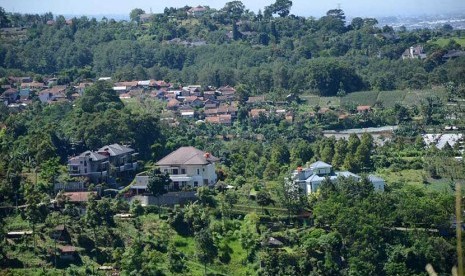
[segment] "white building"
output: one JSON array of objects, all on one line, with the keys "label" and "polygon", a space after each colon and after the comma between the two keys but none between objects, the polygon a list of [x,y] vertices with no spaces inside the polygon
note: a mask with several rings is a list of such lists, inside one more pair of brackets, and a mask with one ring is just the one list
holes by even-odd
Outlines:
[{"label": "white building", "polygon": [[179,189],[186,186],[193,187],[208,185],[214,185],[217,181],[217,176],[215,170],[215,164],[220,160],[207,152],[202,151],[193,147],[182,147],[168,155],[155,164],[160,168],[161,172],[167,172],[172,180],[171,189]]},{"label": "white building", "polygon": [[[332,165],[326,163],[321,161],[316,161],[318,162],[313,163],[307,168],[302,168],[300,167],[292,173],[292,181],[299,186],[301,190],[307,194],[315,193],[319,188],[322,182],[327,178],[332,182],[336,182],[339,177],[352,178],[356,179],[357,181],[361,181],[361,177],[355,174],[348,171],[337,172],[333,172]],[[378,177],[369,174],[368,178],[373,184],[375,191],[384,191],[385,181]]]}]

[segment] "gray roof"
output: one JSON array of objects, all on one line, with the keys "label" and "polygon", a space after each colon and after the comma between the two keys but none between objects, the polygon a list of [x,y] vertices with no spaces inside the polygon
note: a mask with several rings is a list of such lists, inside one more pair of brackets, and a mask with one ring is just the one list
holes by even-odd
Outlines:
[{"label": "gray roof", "polygon": [[339,177],[339,176],[349,178],[347,177],[352,177],[357,179],[361,179],[359,178],[361,177],[351,172],[347,171],[340,171],[342,172],[338,172],[334,173]]},{"label": "gray roof", "polygon": [[156,163],[156,165],[161,166],[184,165],[206,165],[215,162],[219,161],[219,159],[210,154],[200,150],[193,147],[182,147],[171,153]]},{"label": "gray roof", "polygon": [[98,152],[107,152],[111,155],[109,156],[116,156],[120,155],[134,152],[134,149],[124,146],[117,144],[111,144],[113,145],[108,145],[103,147],[98,150]]},{"label": "gray roof", "polygon": [[90,151],[85,151],[78,156],[80,157],[84,157],[88,156],[90,157],[92,161],[98,161],[107,159],[107,156],[102,155],[98,153]]},{"label": "gray roof", "polygon": [[313,169],[332,168],[332,165],[326,163],[322,161],[318,161],[313,163],[309,166]]},{"label": "gray roof", "polygon": [[380,181],[384,182],[384,179],[381,178],[374,175],[369,175],[368,178],[371,182],[380,182]]}]

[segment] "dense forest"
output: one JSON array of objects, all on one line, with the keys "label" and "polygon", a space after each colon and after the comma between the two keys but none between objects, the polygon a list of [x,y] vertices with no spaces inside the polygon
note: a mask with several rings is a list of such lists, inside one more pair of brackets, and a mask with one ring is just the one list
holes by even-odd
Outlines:
[{"label": "dense forest", "polygon": [[[66,101],[49,103],[40,101],[35,91],[25,107],[0,104],[0,275],[6,275],[177,275],[426,275],[433,270],[441,275],[464,271],[460,267],[463,242],[454,233],[462,224],[460,194],[465,176],[462,140],[439,147],[425,143],[425,133],[460,135],[464,126],[462,105],[465,97],[465,57],[445,58],[450,51],[463,51],[465,46],[457,42],[465,33],[445,25],[441,28],[409,30],[380,26],[375,18],[354,18],[347,23],[343,10],[335,9],[318,19],[291,15],[292,1],[278,0],[255,15],[239,1],[229,2],[220,10],[206,8],[200,15],[189,14],[193,7],[167,8],[160,14],[148,14],[138,8],[130,12],[131,21],[100,20],[84,17],[67,19],[50,13],[39,15],[11,13],[0,8],[0,80],[2,87],[19,86],[10,79],[27,76],[42,84],[49,78],[57,78],[55,86],[66,85]],[[113,143],[129,145],[139,153],[137,173],[148,172],[151,193],[157,198],[166,193],[163,182],[170,181],[155,166],[155,162],[181,146],[193,146],[219,157],[216,173],[219,180],[214,187],[199,187],[194,202],[172,206],[143,205],[138,201],[130,201],[126,196],[135,174],[119,176],[114,183],[85,183],[86,190],[94,192],[83,205],[75,205],[55,189],[56,185],[81,180],[69,176],[67,162],[69,157]],[[238,95],[237,121],[228,126],[203,123],[181,118],[174,125],[167,121],[167,102],[150,96],[123,101],[113,90],[114,82],[148,79],[163,80],[175,87],[198,83],[202,89],[209,87],[234,86]],[[343,177],[335,183],[326,178],[318,192],[307,195],[289,188],[289,175],[296,169],[316,161],[328,162],[336,169],[361,174],[361,181]],[[290,122],[274,114],[251,117],[245,99],[254,95],[263,95],[274,100],[257,107],[271,109],[290,94],[298,97],[284,105],[296,115]],[[369,112],[357,112],[355,97],[343,107],[350,117],[342,120],[333,105],[323,114],[321,103],[344,100],[358,93],[363,97],[376,94],[376,103]],[[380,138],[363,131],[341,140],[324,134],[323,130],[356,128],[396,125],[395,130]],[[387,180],[384,192],[375,191],[367,176],[373,172]],[[426,58],[402,59],[404,51],[421,44]],[[92,82],[78,98],[72,98],[73,86],[85,82]],[[413,91],[420,95],[415,103],[406,96]],[[75,257],[71,260],[60,256],[72,249]],[[304,99],[318,96],[319,104],[311,104]],[[385,94],[391,105],[378,100]],[[97,81],[101,77],[111,77],[113,81]],[[404,93],[403,100],[389,99]]]}]

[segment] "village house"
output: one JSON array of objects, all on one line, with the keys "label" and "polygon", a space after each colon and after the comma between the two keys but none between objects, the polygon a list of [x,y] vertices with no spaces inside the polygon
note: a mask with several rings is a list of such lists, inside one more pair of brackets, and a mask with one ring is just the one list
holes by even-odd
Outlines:
[{"label": "village house", "polygon": [[133,171],[137,169],[137,162],[135,158],[137,154],[134,149],[116,144],[101,147],[97,152],[91,151],[87,151],[75,157],[71,157],[68,161],[68,169],[70,177],[84,177],[93,183],[98,183],[108,181],[110,177],[110,166],[113,167],[117,174],[128,171]]},{"label": "village house", "polygon": [[37,82],[36,81],[32,82],[23,82],[20,87],[21,89],[28,88],[32,90],[39,90],[44,88],[45,86],[45,84],[41,82]]},{"label": "village house", "polygon": [[359,105],[358,107],[357,105],[356,111],[357,109],[357,113],[361,114],[364,113],[368,113],[372,110],[371,106],[367,105]]},{"label": "village house", "polygon": [[39,92],[39,100],[43,103],[48,103],[46,102],[61,100],[66,99],[66,86],[54,86],[54,87],[43,90]]},{"label": "village house", "polygon": [[259,118],[260,114],[267,115],[268,115],[267,110],[265,109],[253,109],[249,111],[249,117],[253,118],[251,119],[255,119]]},{"label": "village house", "polygon": [[[294,184],[300,188],[300,190],[306,194],[311,194],[316,192],[319,188],[322,182],[327,179],[334,183],[341,177],[352,178],[359,181],[363,178],[355,174],[348,171],[334,172],[331,165],[321,161],[318,161],[312,164],[307,168],[298,167],[292,174],[291,178]],[[373,185],[375,191],[384,191],[385,181],[382,179],[373,175],[369,175],[368,179]]]},{"label": "village house", "polygon": [[109,161],[108,156],[102,155],[98,153],[90,151],[86,151],[77,156],[71,157],[68,161],[68,172],[71,177],[83,177],[89,179],[90,182],[95,183],[99,183],[104,182],[108,179],[109,175]]},{"label": "village house", "polygon": [[250,105],[255,105],[264,104],[265,102],[265,96],[256,96],[252,97],[249,97],[247,101],[245,102]]},{"label": "village house", "polygon": [[217,176],[215,170],[216,164],[220,160],[211,154],[192,147],[181,147],[160,160],[156,164],[162,172],[167,172],[170,176],[172,183],[172,189],[179,189],[186,186],[193,187],[213,185],[217,182]]},{"label": "village house", "polygon": [[88,82],[82,82],[80,83],[76,86],[74,86],[75,92],[82,96],[84,93],[85,89],[93,84],[94,83]]},{"label": "village house", "polygon": [[188,17],[189,16],[198,17],[203,15],[208,9],[209,8],[205,7],[198,5],[200,6],[190,8],[187,12]]},{"label": "village house", "polygon": [[424,59],[427,57],[425,53],[424,54],[423,46],[419,45],[415,45],[417,46],[412,46],[404,51],[401,57],[402,57],[403,60],[408,59]]},{"label": "village house", "polygon": [[1,97],[2,99],[7,101],[7,104],[14,103],[19,99],[19,92],[17,89],[13,88],[9,88],[4,92],[3,93]]},{"label": "village house", "polygon": [[204,105],[204,104],[203,100],[198,97],[194,95],[195,96],[189,96],[185,97],[183,103],[191,106],[197,108],[203,107]]}]

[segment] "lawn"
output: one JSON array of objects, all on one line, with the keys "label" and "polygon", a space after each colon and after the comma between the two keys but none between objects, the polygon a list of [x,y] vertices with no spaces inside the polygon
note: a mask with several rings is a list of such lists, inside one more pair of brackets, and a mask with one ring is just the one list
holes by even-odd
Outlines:
[{"label": "lawn", "polygon": [[341,105],[347,106],[356,105],[368,105],[373,106],[377,100],[379,91],[363,91],[361,92],[353,92],[346,95],[345,97],[341,98]]},{"label": "lawn", "polygon": [[[450,179],[437,179],[427,178],[427,182],[425,185],[423,182],[423,178],[425,174],[424,170],[403,170],[399,172],[393,172],[388,169],[384,169],[377,172],[377,175],[385,179],[388,185],[397,182],[424,188],[429,191],[442,192],[453,193],[450,184],[451,183]],[[465,192],[465,186],[462,190]]]},{"label": "lawn", "polygon": [[439,45],[441,47],[447,46],[446,45],[450,42],[448,41],[453,40],[459,44],[463,47],[465,46],[465,38],[456,37],[453,37],[449,38],[441,38],[430,41],[431,43]]},{"label": "lawn", "polygon": [[394,90],[392,91],[383,91],[379,92],[378,96],[377,101],[382,103],[384,107],[389,107],[387,108],[393,107],[397,103],[401,104],[404,103],[404,100],[407,94],[407,91],[403,90]]}]

